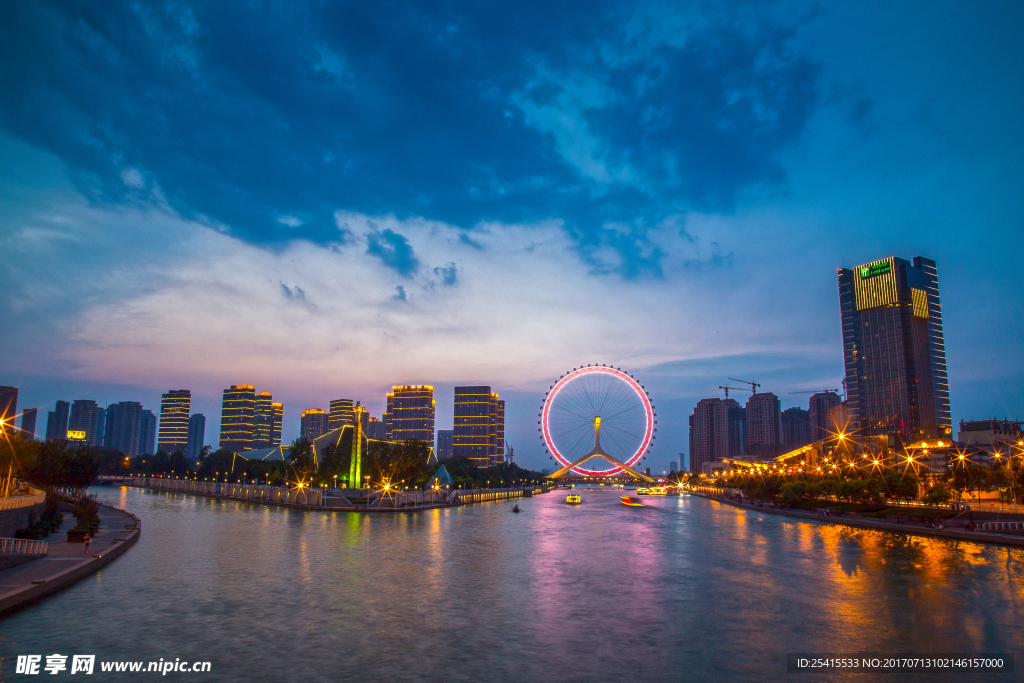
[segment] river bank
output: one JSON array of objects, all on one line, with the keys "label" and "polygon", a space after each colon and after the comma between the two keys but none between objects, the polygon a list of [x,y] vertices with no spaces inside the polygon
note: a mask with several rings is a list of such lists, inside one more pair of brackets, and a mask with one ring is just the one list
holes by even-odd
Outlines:
[{"label": "river bank", "polygon": [[1017,536],[949,528],[932,528],[922,525],[907,523],[899,524],[852,517],[845,515],[827,515],[823,513],[759,506],[738,502],[723,496],[716,496],[701,492],[688,491],[689,494],[755,512],[784,516],[861,528],[895,532],[914,535],[1024,547],[1024,536]]},{"label": "river bank", "polygon": [[159,491],[185,493],[213,498],[228,499],[277,506],[309,510],[386,513],[404,512],[409,513],[476,503],[503,501],[530,497],[551,491],[552,485],[506,489],[479,489],[436,492],[430,491],[388,491],[360,489],[301,489],[288,487],[214,482],[156,477],[131,477],[126,480],[127,485]]},{"label": "river bank", "polygon": [[127,511],[101,504],[97,514],[100,518],[100,527],[87,549],[83,543],[67,543],[67,531],[75,525],[75,520],[68,515],[60,529],[50,536],[45,556],[0,571],[0,616],[10,612],[66,587],[106,566],[138,541],[141,531],[141,523],[138,517]]}]

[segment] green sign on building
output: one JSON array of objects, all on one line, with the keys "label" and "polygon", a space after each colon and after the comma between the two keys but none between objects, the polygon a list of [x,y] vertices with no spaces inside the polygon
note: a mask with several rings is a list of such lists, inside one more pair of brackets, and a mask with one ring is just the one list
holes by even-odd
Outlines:
[{"label": "green sign on building", "polygon": [[890,272],[891,268],[891,264],[887,261],[885,262],[879,263],[872,265],[860,267],[860,275],[862,279],[866,279],[872,277]]}]

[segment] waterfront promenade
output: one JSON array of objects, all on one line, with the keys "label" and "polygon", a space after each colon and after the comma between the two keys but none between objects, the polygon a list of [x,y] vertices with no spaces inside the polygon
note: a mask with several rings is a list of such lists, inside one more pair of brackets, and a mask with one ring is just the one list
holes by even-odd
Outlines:
[{"label": "waterfront promenade", "polygon": [[827,515],[822,512],[817,512],[762,506],[739,502],[724,495],[715,495],[709,492],[690,490],[689,494],[755,512],[844,525],[853,527],[940,538],[971,541],[1024,547],[1024,535],[1014,535],[975,531],[967,531],[962,528],[930,528],[919,522],[893,523],[856,516],[846,513],[841,514],[835,513]]},{"label": "waterfront promenade", "polygon": [[129,512],[101,504],[97,514],[100,519],[100,526],[86,552],[85,543],[67,543],[67,531],[75,526],[76,520],[66,512],[61,528],[45,541],[48,545],[47,554],[43,557],[0,571],[0,615],[32,602],[44,596],[57,591],[95,572],[115,559],[137,542],[141,532],[140,520]]},{"label": "waterfront promenade", "polygon": [[530,497],[550,491],[555,485],[494,489],[472,489],[436,492],[432,491],[401,491],[396,489],[386,492],[368,489],[324,489],[213,482],[159,477],[130,477],[126,481],[129,485],[160,491],[174,492],[272,505],[324,511],[388,512],[412,512],[477,503],[502,501]]}]

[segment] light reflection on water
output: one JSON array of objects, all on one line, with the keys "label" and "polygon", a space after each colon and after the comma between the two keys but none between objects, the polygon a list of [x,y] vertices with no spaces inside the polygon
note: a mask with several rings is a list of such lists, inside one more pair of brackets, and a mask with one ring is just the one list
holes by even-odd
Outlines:
[{"label": "light reflection on water", "polygon": [[[95,489],[104,500],[133,511],[143,519],[143,535],[137,546],[97,575],[0,622],[3,647],[2,681],[11,678],[16,654],[98,654],[98,659],[211,660],[214,681],[338,680],[342,679],[490,681],[701,680],[786,680],[786,652],[1022,652],[1023,551],[824,525],[745,511],[695,497],[646,498],[647,508],[626,508],[612,491],[585,492],[582,507],[565,506],[563,492],[520,501],[521,514],[510,513],[511,504],[495,503],[400,516],[320,513],[126,489]],[[799,675],[802,680],[879,680],[862,674]],[[1010,674],[988,675],[975,680],[1017,680]],[[913,680],[905,673],[888,680]]]}]

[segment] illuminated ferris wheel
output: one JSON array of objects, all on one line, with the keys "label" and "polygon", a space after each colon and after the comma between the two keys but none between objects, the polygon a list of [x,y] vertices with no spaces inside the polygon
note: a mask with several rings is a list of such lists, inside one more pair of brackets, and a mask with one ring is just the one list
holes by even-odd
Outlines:
[{"label": "illuminated ferris wheel", "polygon": [[540,412],[540,437],[549,453],[563,467],[550,476],[555,478],[572,474],[593,477],[605,477],[627,472],[642,479],[651,480],[633,468],[648,452],[654,438],[656,415],[649,396],[643,387],[629,373],[607,365],[587,365],[563,374],[547,393]]}]

